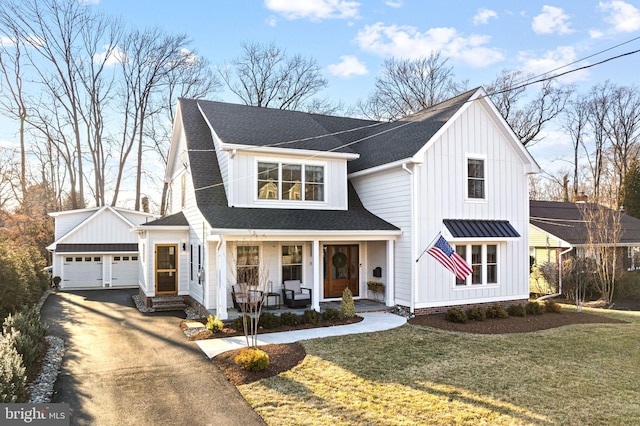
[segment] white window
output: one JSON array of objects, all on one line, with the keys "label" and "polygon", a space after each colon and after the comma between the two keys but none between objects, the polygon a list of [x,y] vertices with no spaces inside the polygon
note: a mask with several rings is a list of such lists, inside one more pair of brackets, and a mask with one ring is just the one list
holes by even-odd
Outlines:
[{"label": "white window", "polygon": [[237,246],[236,277],[237,283],[246,283],[250,285],[259,285],[259,246]]},{"label": "white window", "polygon": [[324,201],[325,197],[324,174],[324,166],[304,164],[292,164],[269,162],[258,162],[257,185],[257,198],[263,200],[312,201]]},{"label": "white window", "polygon": [[486,174],[486,160],[479,158],[467,158],[467,199],[473,199],[482,200],[486,199],[486,182],[485,178]]},{"label": "white window", "polygon": [[456,252],[472,267],[472,273],[464,280],[456,279],[455,284],[457,288],[468,286],[472,286],[497,285],[499,280],[498,273],[498,246],[495,244],[467,244],[465,245],[457,244],[455,248]]},{"label": "white window", "polygon": [[282,256],[281,260],[282,266],[282,281],[293,280],[298,280],[302,281],[302,245],[282,245]]}]

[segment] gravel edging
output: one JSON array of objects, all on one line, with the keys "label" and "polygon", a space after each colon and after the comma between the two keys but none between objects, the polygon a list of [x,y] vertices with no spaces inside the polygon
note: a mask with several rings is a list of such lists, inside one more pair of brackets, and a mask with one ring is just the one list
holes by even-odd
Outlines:
[{"label": "gravel edging", "polygon": [[65,349],[64,346],[64,340],[55,336],[46,336],[45,338],[49,345],[48,349],[43,360],[41,369],[38,375],[34,381],[28,385],[30,396],[29,403],[50,403],[53,395],[54,388],[60,369]]}]

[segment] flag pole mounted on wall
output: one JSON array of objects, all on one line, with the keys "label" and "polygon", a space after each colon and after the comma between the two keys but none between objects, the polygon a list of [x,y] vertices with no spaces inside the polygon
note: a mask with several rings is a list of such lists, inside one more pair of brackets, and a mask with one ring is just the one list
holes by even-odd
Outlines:
[{"label": "flag pole mounted on wall", "polygon": [[472,273],[472,269],[461,256],[456,253],[455,251],[442,235],[439,232],[436,237],[422,253],[416,261],[416,263],[425,252],[429,253],[433,257],[459,279],[464,280],[468,275]]}]

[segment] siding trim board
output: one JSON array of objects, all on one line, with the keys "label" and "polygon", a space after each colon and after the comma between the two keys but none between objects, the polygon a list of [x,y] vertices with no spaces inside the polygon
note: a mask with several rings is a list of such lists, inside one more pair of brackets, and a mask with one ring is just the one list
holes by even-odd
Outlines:
[{"label": "siding trim board", "polygon": [[79,243],[73,244],[69,243],[67,244],[58,244],[56,247],[56,253],[88,253],[125,252],[131,252],[138,253],[138,243]]}]

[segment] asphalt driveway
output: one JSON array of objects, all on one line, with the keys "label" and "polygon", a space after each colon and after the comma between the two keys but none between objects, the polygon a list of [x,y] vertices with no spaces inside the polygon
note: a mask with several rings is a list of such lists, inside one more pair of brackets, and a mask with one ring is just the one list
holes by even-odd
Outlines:
[{"label": "asphalt driveway", "polygon": [[89,291],[60,292],[51,294],[42,308],[42,318],[49,326],[49,334],[65,339],[66,351],[52,402],[70,403],[71,424],[84,425],[239,425],[247,426],[264,423],[226,378],[206,357],[194,342],[188,341],[179,327],[180,313],[142,314],[136,308],[131,298],[138,290],[95,290]]}]

